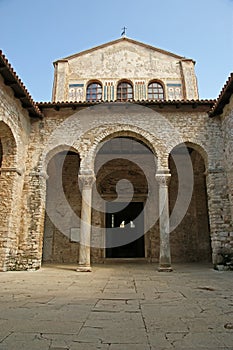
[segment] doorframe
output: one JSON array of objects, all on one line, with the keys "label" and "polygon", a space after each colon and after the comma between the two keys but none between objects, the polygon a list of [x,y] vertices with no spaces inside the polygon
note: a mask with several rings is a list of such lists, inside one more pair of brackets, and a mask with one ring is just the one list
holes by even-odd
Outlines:
[{"label": "doorframe", "polygon": [[[107,231],[106,224],[106,215],[107,199],[105,196],[105,205],[104,220],[104,224],[105,232],[103,240],[104,242],[104,246],[103,259],[111,259],[106,257],[106,235]],[[143,209],[145,205],[146,200],[144,195],[143,197],[139,198],[134,198],[131,202],[127,201],[128,197],[122,199],[115,203],[125,203],[138,202],[143,204]],[[146,232],[144,232],[144,258],[140,258],[141,259],[145,259],[148,258],[147,249],[148,243],[148,239],[146,235]],[[112,258],[114,259],[119,260],[133,260],[134,258]],[[145,216],[143,216],[143,232],[145,229]],[[139,258],[135,258],[135,259],[139,259]]]}]

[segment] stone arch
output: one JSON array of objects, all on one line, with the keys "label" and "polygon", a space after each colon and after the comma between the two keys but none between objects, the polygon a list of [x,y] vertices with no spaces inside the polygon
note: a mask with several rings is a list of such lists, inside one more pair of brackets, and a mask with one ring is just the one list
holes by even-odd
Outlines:
[{"label": "stone arch", "polygon": [[[171,223],[171,253],[173,261],[178,262],[207,261],[210,262],[211,256],[209,217],[206,178],[206,167],[208,163],[208,157],[207,153],[203,147],[197,144],[190,142],[186,142],[183,144],[179,144],[171,150],[169,158],[169,166],[171,174],[171,180],[169,186],[170,219]],[[174,222],[176,217],[180,216],[176,224]],[[181,206],[185,203],[184,207]],[[181,199],[179,203],[179,198]]]},{"label": "stone arch", "polygon": [[77,263],[78,257],[78,245],[77,241],[72,241],[71,232],[74,227],[76,231],[80,226],[81,208],[81,195],[79,186],[78,177],[80,162],[80,155],[76,148],[65,145],[59,145],[48,152],[45,157],[43,167],[46,171],[47,179],[46,186],[44,228],[43,237],[43,248],[42,261],[47,262],[57,262],[62,263],[64,262]]},{"label": "stone arch", "polygon": [[11,128],[4,122],[0,120],[0,131],[1,151],[1,167],[15,167],[16,165],[17,147],[15,138]]},{"label": "stone arch", "polygon": [[172,151],[173,150],[177,147],[184,145],[188,148],[188,147],[193,149],[199,153],[202,157],[204,161],[205,165],[205,168],[208,169],[209,160],[208,157],[208,153],[204,145],[202,145],[197,141],[184,140],[183,143],[181,143],[173,144],[168,151],[167,155],[169,156]]},{"label": "stone arch", "polygon": [[50,149],[47,153],[43,153],[40,158],[39,167],[41,169],[42,175],[43,173],[46,178],[48,176],[47,172],[47,168],[50,161],[55,155],[62,152],[66,152],[68,153],[70,151],[79,154],[80,157],[80,154],[76,148],[72,146],[64,144],[62,144]]},{"label": "stone arch", "polygon": [[91,172],[94,172],[94,164],[96,155],[101,147],[102,143],[116,137],[130,137],[145,144],[151,151],[157,159],[157,167],[160,168],[162,167],[164,163],[163,159],[165,154],[167,154],[167,151],[165,147],[158,138],[147,131],[143,129],[133,125],[128,125],[117,124],[113,125],[100,126],[91,130],[84,134],[80,141],[80,144],[85,143],[84,140],[91,140],[92,146],[83,152],[83,157],[81,157],[81,162],[80,171],[84,173],[87,169]]},{"label": "stone arch", "polygon": [[[1,155],[0,156],[1,161],[0,168],[0,192],[1,206],[0,210],[1,212],[0,245],[0,271],[4,271],[10,269],[14,263],[17,252],[17,245],[18,215],[15,215],[19,206],[20,191],[21,181],[18,181],[18,178],[21,173],[16,167],[17,163],[17,144],[12,129],[4,122],[0,120],[0,141],[1,145],[0,150]],[[8,238],[10,234],[12,238]]]},{"label": "stone arch", "polygon": [[[141,128],[130,125],[115,124],[108,126],[105,125],[98,129],[91,130],[89,134],[84,135],[86,144],[90,143],[91,137],[91,146],[83,159],[81,172],[90,171],[94,171],[96,178],[96,186],[93,192],[94,209],[92,218],[98,225],[94,239],[101,241],[101,248],[98,252],[94,252],[95,256],[101,259],[112,257],[107,247],[109,243],[107,229],[109,222],[109,217],[108,212],[112,201],[116,201],[113,205],[116,211],[118,211],[118,206],[120,202],[129,203],[128,214],[133,216],[132,206],[142,205],[143,211],[139,218],[139,226],[142,225],[140,232],[144,232],[137,242],[140,251],[134,254],[151,259],[154,254],[157,258],[157,252],[152,242],[158,235],[158,226],[154,217],[157,216],[157,209],[152,209],[153,204],[157,202],[158,192],[158,186],[155,177],[157,166],[157,162],[154,157],[161,159],[162,155],[158,157],[158,155],[162,154],[161,149],[165,152],[165,147],[156,147],[163,142]],[[105,152],[101,154],[102,145],[107,151],[108,143],[117,138],[124,138],[132,139],[125,142],[136,141],[142,143],[149,149],[147,159],[133,155],[131,159],[123,153],[113,153],[112,157],[108,163]],[[127,180],[132,185],[132,189],[125,184],[120,184],[118,190],[116,184],[120,183],[121,179]],[[124,248],[117,248],[120,257],[125,252]],[[133,253],[135,247],[131,246],[132,250],[128,257]],[[102,176],[107,178],[102,184]],[[103,156],[103,163],[101,163],[101,156]],[[103,164],[103,168],[98,165]],[[151,165],[154,160],[154,166]],[[100,230],[101,234],[97,235]]]},{"label": "stone arch", "polygon": [[188,147],[193,149],[199,153],[203,159],[205,164],[205,169],[208,169],[208,165],[209,163],[207,150],[205,149],[203,145],[201,145],[197,142],[186,141],[185,144]]}]

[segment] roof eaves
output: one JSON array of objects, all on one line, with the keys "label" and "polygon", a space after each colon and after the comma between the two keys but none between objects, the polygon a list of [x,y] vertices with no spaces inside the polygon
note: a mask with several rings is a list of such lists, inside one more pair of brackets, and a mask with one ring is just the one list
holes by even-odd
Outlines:
[{"label": "roof eaves", "polygon": [[210,110],[214,105],[217,100],[209,100],[204,100],[150,100],[131,100],[123,102],[115,101],[92,101],[94,102],[87,101],[70,101],[48,102],[38,102],[37,105],[40,110],[52,108],[56,110],[60,110],[62,108],[70,108],[75,109],[79,107],[90,107],[95,105],[113,103],[130,103],[137,104],[145,106],[156,106],[161,107],[176,106],[176,108],[180,108],[182,106],[190,106],[194,109],[200,106],[207,106]]},{"label": "roof eaves", "polygon": [[42,117],[42,114],[40,110],[34,101],[21,80],[13,69],[11,65],[0,49],[0,74],[3,77],[5,85],[10,87],[13,90],[15,98],[19,99],[20,100],[23,107],[23,108],[27,109],[30,117]]},{"label": "roof eaves", "polygon": [[228,105],[231,95],[232,97],[233,91],[233,73],[231,73],[229,77],[221,91],[218,98],[217,98],[216,102],[213,107],[209,113],[210,116],[213,117],[222,114],[224,108],[227,103]]}]

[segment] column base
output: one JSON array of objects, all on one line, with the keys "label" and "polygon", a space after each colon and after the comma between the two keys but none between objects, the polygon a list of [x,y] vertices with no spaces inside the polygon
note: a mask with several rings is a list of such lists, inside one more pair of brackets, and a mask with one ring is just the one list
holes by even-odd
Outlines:
[{"label": "column base", "polygon": [[159,272],[172,272],[173,270],[171,266],[159,266],[158,271]]},{"label": "column base", "polygon": [[91,266],[80,266],[75,270],[78,272],[92,272],[92,270]]}]

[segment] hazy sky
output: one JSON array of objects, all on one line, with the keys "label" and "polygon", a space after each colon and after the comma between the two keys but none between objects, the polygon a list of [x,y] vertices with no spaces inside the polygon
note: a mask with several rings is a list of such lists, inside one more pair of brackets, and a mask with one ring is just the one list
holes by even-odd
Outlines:
[{"label": "hazy sky", "polygon": [[87,1],[73,0],[0,0],[0,26],[1,32],[0,47],[36,101],[47,101],[51,100],[53,77],[53,67],[52,62],[58,59],[119,38],[123,26],[127,26],[127,37],[164,49],[185,57],[192,58],[196,61],[196,72],[198,80],[200,98],[216,98],[233,68],[233,0],[145,0],[141,1],[135,0],[91,0]]}]

